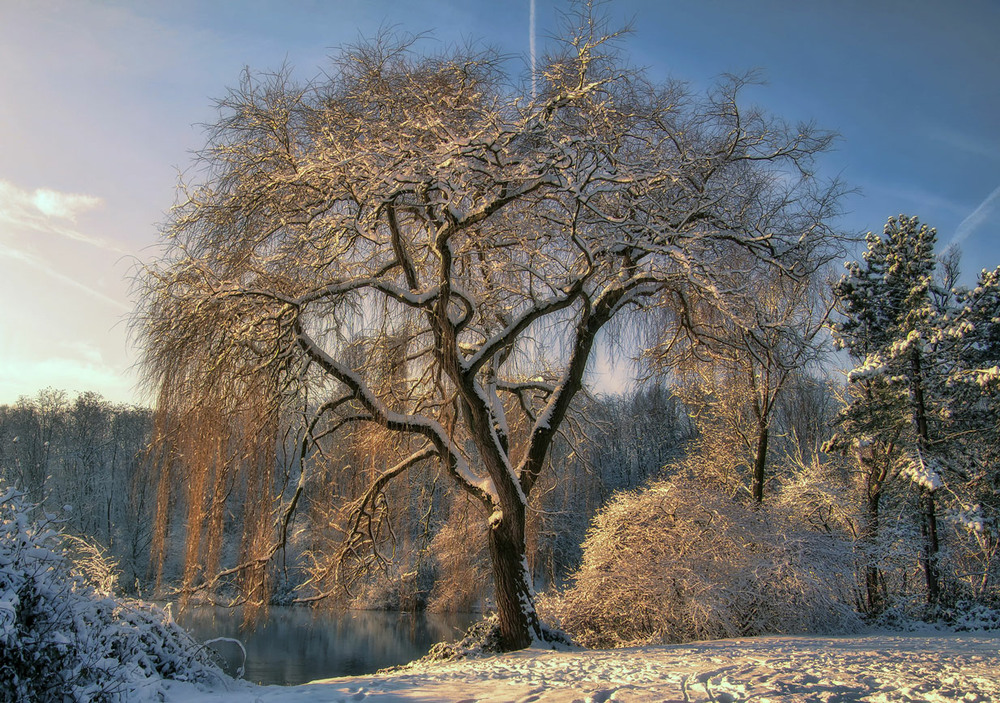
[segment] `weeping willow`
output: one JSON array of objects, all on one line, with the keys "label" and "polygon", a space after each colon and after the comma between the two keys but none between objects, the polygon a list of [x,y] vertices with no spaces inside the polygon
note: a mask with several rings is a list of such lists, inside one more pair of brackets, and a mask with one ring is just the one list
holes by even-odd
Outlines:
[{"label": "weeping willow", "polygon": [[[638,324],[674,293],[719,297],[730,288],[726,252],[739,247],[755,260],[798,270],[837,237],[827,225],[840,188],[808,178],[811,161],[833,137],[806,126],[794,128],[736,103],[743,80],[727,81],[701,99],[678,84],[653,85],[603,48],[616,40],[585,2],[560,51],[537,74],[537,96],[519,93],[496,53],[462,50],[426,57],[415,54],[408,40],[384,38],[345,50],[325,82],[293,86],[287,73],[245,78],[224,101],[201,158],[201,183],[186,190],[165,228],[165,255],[142,272],[136,321],[148,386],[158,392],[156,454],[160,499],[155,548],[161,571],[175,540],[168,525],[179,516],[186,523],[182,593],[227,591],[253,611],[267,604],[272,573],[301,496],[326,518],[321,530],[341,538],[339,551],[316,541],[311,584],[321,598],[347,567],[379,565],[379,547],[392,528],[385,491],[407,474],[433,467],[478,504],[486,535],[503,648],[517,649],[542,636],[524,550],[528,501],[585,383],[586,369],[605,329]],[[324,466],[349,450],[358,457],[347,492],[322,480]],[[230,524],[242,529],[238,554],[230,553]]]},{"label": "weeping willow", "polygon": [[[296,368],[281,357],[288,350],[288,337],[280,322],[285,310],[278,304],[261,316],[259,303],[254,301],[255,315],[247,314],[247,300],[238,296],[204,295],[217,284],[208,270],[188,270],[169,278],[161,276],[148,280],[144,320],[146,338],[157,340],[144,349],[149,386],[159,389],[150,465],[157,484],[157,506],[152,543],[157,589],[162,592],[164,566],[171,546],[171,528],[183,523],[183,570],[179,592],[182,608],[196,591],[229,592],[229,604],[242,603],[249,619],[269,602],[273,580],[268,573],[274,553],[283,543],[275,523],[288,482],[287,470],[280,474],[297,401]],[[223,553],[228,521],[240,527],[239,553],[234,563],[227,563]],[[221,325],[219,320],[248,320],[243,326]],[[202,298],[197,306],[184,303],[196,296]]]}]

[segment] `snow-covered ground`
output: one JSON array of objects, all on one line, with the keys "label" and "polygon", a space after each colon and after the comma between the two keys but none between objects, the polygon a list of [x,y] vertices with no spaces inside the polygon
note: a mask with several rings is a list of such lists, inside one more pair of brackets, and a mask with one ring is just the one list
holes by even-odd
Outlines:
[{"label": "snow-covered ground", "polygon": [[854,637],[768,637],[613,650],[558,652],[534,649],[489,658],[429,666],[383,675],[331,679],[293,687],[260,687],[242,682],[209,690],[191,684],[169,683],[169,703],[343,703],[360,701],[441,703],[519,701],[586,702],[621,701],[733,703],[737,701],[825,702],[960,701],[967,703],[1000,702],[1000,633],[936,633],[867,635]]}]

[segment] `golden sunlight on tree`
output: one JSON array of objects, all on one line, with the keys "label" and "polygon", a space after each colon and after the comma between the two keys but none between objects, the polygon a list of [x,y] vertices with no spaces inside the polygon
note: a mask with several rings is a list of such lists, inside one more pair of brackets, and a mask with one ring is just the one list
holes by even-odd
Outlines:
[{"label": "golden sunlight on tree", "polygon": [[[187,520],[185,590],[209,589],[234,594],[249,606],[264,607],[290,533],[308,523],[336,538],[300,598],[327,595],[328,574],[349,583],[351,570],[376,564],[391,526],[390,487],[411,472],[434,466],[477,505],[489,556],[503,649],[517,649],[543,637],[525,557],[526,507],[584,386],[584,374],[602,329],[628,330],[659,323],[664,305],[681,334],[700,336],[721,320],[745,328],[746,276],[804,277],[825,261],[837,237],[828,224],[840,186],[817,182],[810,164],[830,143],[830,134],[739,107],[740,80],[728,78],[702,97],[678,83],[654,84],[615,54],[615,36],[585,11],[554,54],[538,62],[537,95],[513,82],[497,54],[462,49],[423,56],[409,39],[386,36],[345,49],[321,82],[296,85],[287,74],[248,75],[219,104],[220,116],[200,157],[200,180],[189,185],[164,230],[165,253],[141,277],[142,305],[135,319],[148,384],[159,391],[156,438],[161,476],[159,550],[173,513]],[[329,491],[331,457],[350,448],[352,479]],[[219,536],[241,524],[243,550],[224,559]],[[184,496],[168,496],[171,477],[183,476]],[[300,507],[312,500],[313,522],[303,521]]]}]

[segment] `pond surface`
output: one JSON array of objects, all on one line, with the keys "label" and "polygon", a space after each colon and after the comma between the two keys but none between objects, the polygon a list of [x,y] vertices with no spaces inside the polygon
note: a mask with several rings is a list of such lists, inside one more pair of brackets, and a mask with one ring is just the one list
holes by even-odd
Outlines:
[{"label": "pond surface", "polygon": [[[174,617],[200,641],[221,637],[229,637],[243,641],[247,654],[245,679],[256,683],[295,685],[322,678],[373,673],[381,668],[407,663],[424,655],[436,642],[457,640],[469,625],[481,616],[474,614],[407,613],[372,611],[326,612],[300,607],[271,607],[267,618],[252,631],[240,632],[241,610],[197,605]],[[228,642],[213,645],[229,662],[234,672],[242,657],[237,646]]]}]

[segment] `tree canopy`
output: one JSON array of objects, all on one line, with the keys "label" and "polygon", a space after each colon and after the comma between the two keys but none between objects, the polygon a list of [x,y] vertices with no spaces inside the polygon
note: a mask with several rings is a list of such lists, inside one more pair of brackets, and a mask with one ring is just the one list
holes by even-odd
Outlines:
[{"label": "tree canopy", "polygon": [[[791,125],[738,103],[744,79],[728,78],[702,96],[678,82],[656,83],[626,65],[600,23],[586,13],[528,83],[513,81],[501,56],[489,51],[454,49],[436,55],[420,54],[414,41],[385,36],[343,50],[323,79],[300,86],[286,72],[246,76],[219,104],[220,116],[198,161],[200,169],[164,228],[165,253],[142,274],[136,326],[148,383],[158,391],[158,443],[162,476],[185,472],[188,510],[187,588],[217,584],[217,574],[236,576],[247,603],[267,603],[269,570],[305,493],[323,497],[322,467],[336,442],[369,443],[393,459],[378,467],[350,504],[336,561],[316,570],[311,585],[319,596],[351,566],[369,563],[362,545],[376,541],[392,511],[380,499],[387,484],[415,466],[434,461],[481,506],[486,521],[503,647],[519,648],[542,636],[524,561],[525,506],[585,379],[588,363],[604,330],[637,328],[669,309],[669,334],[703,335],[709,328],[699,309],[747,327],[748,279],[762,271],[793,278],[807,275],[826,260],[837,238],[830,224],[841,188],[812,176],[813,158],[829,146],[833,135],[806,125]],[[243,491],[244,549],[235,565],[219,564],[224,505],[235,486]],[[161,541],[170,500],[161,498]]]}]

